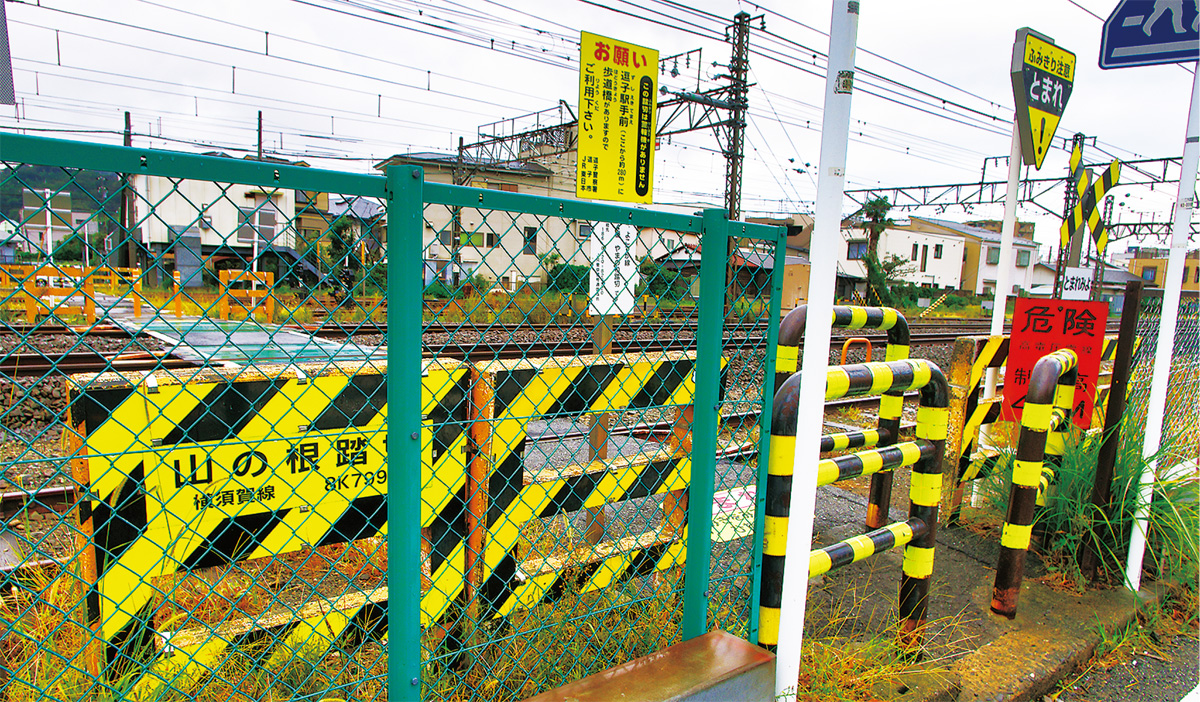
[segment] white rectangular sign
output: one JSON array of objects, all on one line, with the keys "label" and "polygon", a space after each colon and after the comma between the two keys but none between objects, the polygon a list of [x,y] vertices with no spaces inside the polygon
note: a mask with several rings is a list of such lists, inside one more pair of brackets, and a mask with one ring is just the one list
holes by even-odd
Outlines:
[{"label": "white rectangular sign", "polygon": [[1068,300],[1091,300],[1094,273],[1093,268],[1071,267],[1065,267],[1063,276],[1062,298]]},{"label": "white rectangular sign", "polygon": [[636,288],[640,280],[635,247],[638,232],[635,226],[626,224],[598,223],[594,226],[591,238],[591,266],[589,274],[589,313],[597,316],[630,314],[636,306]]}]

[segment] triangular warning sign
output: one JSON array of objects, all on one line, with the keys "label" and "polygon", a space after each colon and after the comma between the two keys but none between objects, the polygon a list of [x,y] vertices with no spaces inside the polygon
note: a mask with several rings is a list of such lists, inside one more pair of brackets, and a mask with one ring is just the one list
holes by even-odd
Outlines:
[{"label": "triangular warning sign", "polygon": [[1012,57],[1011,74],[1018,130],[1020,138],[1024,163],[1040,168],[1048,152],[1062,114],[1072,91],[1076,55],[1055,45],[1052,40],[1026,27],[1018,31]]},{"label": "triangular warning sign", "polygon": [[1061,116],[1031,107],[1028,107],[1030,135],[1034,158],[1033,164],[1036,168],[1040,168],[1049,149],[1060,120]]}]

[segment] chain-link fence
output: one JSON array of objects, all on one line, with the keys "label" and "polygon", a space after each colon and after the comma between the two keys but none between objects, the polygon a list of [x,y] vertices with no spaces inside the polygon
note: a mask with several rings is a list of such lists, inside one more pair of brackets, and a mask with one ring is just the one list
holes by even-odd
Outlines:
[{"label": "chain-link fence", "polygon": [[3,135],[0,210],[15,224],[0,241],[0,406],[3,524],[0,528],[0,695],[9,700],[148,699],[158,700],[385,699],[390,679],[394,695],[432,699],[518,699],[717,627],[752,638],[762,505],[763,398],[770,393],[782,271],[778,229],[727,222],[717,210],[689,216],[546,197],[559,176],[509,164],[483,168],[467,188],[433,182],[450,172],[400,159],[371,176],[214,156],[196,156]]},{"label": "chain-link fence", "polygon": [[[1200,398],[1200,303],[1194,295],[1181,298],[1178,314],[1164,416],[1157,421],[1163,421],[1162,446],[1164,450],[1162,464],[1166,468],[1184,460],[1200,464],[1200,414],[1196,411]],[[1128,435],[1139,442],[1146,424],[1152,374],[1162,320],[1163,296],[1156,294],[1143,297],[1137,328],[1139,343],[1134,356],[1127,398],[1127,412],[1133,431]]]}]

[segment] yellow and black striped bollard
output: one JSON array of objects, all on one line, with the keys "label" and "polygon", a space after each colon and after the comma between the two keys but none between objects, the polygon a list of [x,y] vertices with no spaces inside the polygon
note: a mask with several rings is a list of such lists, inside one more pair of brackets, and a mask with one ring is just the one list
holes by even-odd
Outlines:
[{"label": "yellow and black striped bollard", "polygon": [[1076,380],[1078,358],[1072,350],[1063,349],[1045,356],[1036,363],[1032,372],[1022,412],[1020,433],[1013,468],[1013,476],[1008,509],[1001,537],[1001,548],[991,605],[992,612],[1011,619],[1016,615],[1018,595],[1023,577],[1024,562],[1030,543],[1037,497],[1042,476],[1047,436],[1051,428],[1055,407],[1064,402],[1070,408]]}]

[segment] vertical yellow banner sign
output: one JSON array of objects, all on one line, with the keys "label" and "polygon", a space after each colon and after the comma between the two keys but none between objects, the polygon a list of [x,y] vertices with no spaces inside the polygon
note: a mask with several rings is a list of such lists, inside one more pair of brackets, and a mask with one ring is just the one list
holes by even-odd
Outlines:
[{"label": "vertical yellow banner sign", "polygon": [[577,197],[583,198],[644,203],[652,203],[652,194],[656,119],[658,51],[585,32],[581,32]]}]

